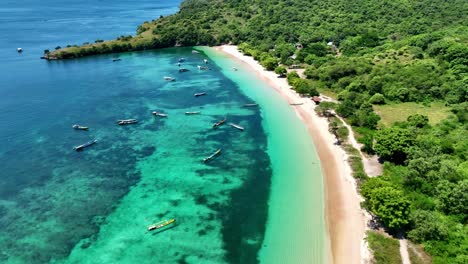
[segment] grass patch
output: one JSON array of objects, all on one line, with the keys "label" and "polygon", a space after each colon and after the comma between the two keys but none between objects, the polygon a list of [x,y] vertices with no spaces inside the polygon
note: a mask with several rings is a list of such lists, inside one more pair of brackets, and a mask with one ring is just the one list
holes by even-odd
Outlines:
[{"label": "grass patch", "polygon": [[402,262],[399,250],[399,241],[395,239],[387,237],[381,234],[374,231],[367,231],[367,240],[370,248],[373,254],[374,262],[372,263],[379,264],[401,264]]},{"label": "grass patch", "polygon": [[424,105],[412,102],[395,104],[385,105],[373,105],[374,110],[381,118],[379,125],[382,126],[391,126],[394,122],[401,121],[406,121],[407,117],[414,114],[419,114],[428,116],[430,125],[433,125],[438,123],[442,120],[447,118],[450,113],[450,107],[445,106],[444,102],[434,102],[429,105],[431,106],[424,106]]},{"label": "grass patch", "polygon": [[338,94],[333,91],[332,90],[323,88],[317,87],[317,91],[321,94],[331,98],[335,100],[336,100],[337,96],[337,95]]},{"label": "grass patch", "polygon": [[433,262],[432,261],[429,255],[425,252],[424,251],[421,246],[416,245],[408,241],[408,252],[411,264],[430,264]]}]

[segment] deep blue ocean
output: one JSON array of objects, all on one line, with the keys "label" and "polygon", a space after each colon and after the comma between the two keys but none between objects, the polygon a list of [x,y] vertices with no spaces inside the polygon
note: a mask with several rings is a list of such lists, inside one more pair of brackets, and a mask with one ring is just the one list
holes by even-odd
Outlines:
[{"label": "deep blue ocean", "polygon": [[[206,58],[203,54],[195,55],[187,48],[120,54],[121,62],[112,62],[113,55],[96,56],[68,61],[47,61],[39,59],[45,49],[132,34],[141,22],[177,12],[181,0],[138,0],[60,1],[2,0],[0,7],[0,142],[0,263],[137,263],[255,263],[264,236],[271,171],[259,108],[246,109],[241,105],[252,102],[212,64],[209,71],[198,71],[197,66]],[[176,217],[178,225],[161,233],[147,233],[148,224]],[[214,131],[210,125],[226,116],[232,121],[251,128],[244,132],[225,126]],[[200,160],[223,147],[222,157],[206,165]],[[97,138],[98,143],[82,152],[75,152],[72,147]],[[120,127],[115,124],[116,119],[138,118],[138,125]],[[191,70],[187,73],[178,73],[176,64],[179,57],[186,57],[185,66]],[[151,116],[151,111],[161,111],[170,115],[165,120]],[[89,125],[90,131],[72,130],[72,124]],[[193,98],[193,92],[208,91],[208,96]],[[202,111],[200,116],[185,116],[185,111]],[[165,75],[176,77],[176,82],[164,82]],[[24,53],[16,53],[20,46]]]}]

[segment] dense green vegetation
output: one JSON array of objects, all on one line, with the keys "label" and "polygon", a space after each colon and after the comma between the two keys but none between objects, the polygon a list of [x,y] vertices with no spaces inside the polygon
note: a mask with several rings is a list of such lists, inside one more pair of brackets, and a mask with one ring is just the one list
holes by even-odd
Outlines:
[{"label": "dense green vegetation", "polygon": [[[378,154],[385,163],[383,177],[367,179],[358,155],[351,155],[355,177],[360,179],[362,196],[367,200],[362,204],[391,231],[403,233],[413,241],[419,243],[432,255],[434,263],[468,263],[468,142],[466,138],[468,114],[468,7],[467,0],[422,0],[418,1],[398,0],[320,0],[185,0],[177,14],[144,23],[138,27],[137,36],[122,36],[115,40],[62,48],[46,52],[49,59],[74,58],[88,55],[177,46],[236,44],[246,55],[255,57],[267,70],[274,70],[281,77],[286,77],[293,89],[305,96],[315,96],[319,90],[336,96],[340,103],[327,105],[318,110],[324,113],[331,108],[353,126],[364,146],[363,151]],[[340,138],[346,138],[347,134],[336,118],[330,129]],[[304,67],[307,79],[300,78],[298,74],[285,70],[293,65]],[[412,111],[417,105],[440,105],[423,112]],[[412,106],[405,109],[404,118],[398,117],[399,105]],[[389,113],[380,117],[373,109]],[[438,114],[424,115],[435,110]],[[350,151],[356,151],[348,146],[343,146]]]}]

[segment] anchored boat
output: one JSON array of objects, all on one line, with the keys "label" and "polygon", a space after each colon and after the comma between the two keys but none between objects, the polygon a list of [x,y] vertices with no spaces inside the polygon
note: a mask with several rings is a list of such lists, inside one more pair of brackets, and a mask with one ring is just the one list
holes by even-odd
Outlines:
[{"label": "anchored boat", "polygon": [[119,58],[113,58],[112,61],[114,62],[121,61],[121,59]]},{"label": "anchored boat", "polygon": [[76,130],[88,130],[89,128],[85,126],[76,125],[76,124],[71,127],[74,128]]},{"label": "anchored boat", "polygon": [[199,65],[197,66],[199,70],[207,70],[210,68],[206,66],[201,66]]},{"label": "anchored boat", "polygon": [[175,223],[176,221],[176,219],[170,219],[168,220],[164,220],[160,222],[153,224],[149,226],[148,227],[148,231],[152,231],[155,230],[160,229],[167,226]]},{"label": "anchored boat", "polygon": [[249,104],[244,104],[244,107],[251,107],[258,106],[258,104],[254,103],[247,103]]},{"label": "anchored boat", "polygon": [[200,114],[200,111],[195,111],[191,112],[185,112],[186,115],[193,115]]},{"label": "anchored boat", "polygon": [[242,127],[238,125],[233,123],[229,123],[229,125],[233,127],[242,131],[244,130],[244,127]]},{"label": "anchored boat", "polygon": [[166,117],[169,115],[166,114],[154,111],[151,113],[155,116]]},{"label": "anchored boat", "polygon": [[166,77],[165,75],[164,80],[169,81],[175,81],[175,78],[167,76]]},{"label": "anchored boat", "polygon": [[207,162],[213,159],[221,153],[221,149],[219,149],[216,151],[211,155],[203,159],[203,162]]},{"label": "anchored boat", "polygon": [[195,93],[194,96],[197,97],[201,96],[206,95],[206,92],[202,92],[200,93]]},{"label": "anchored boat", "polygon": [[134,119],[127,119],[125,120],[118,120],[117,123],[119,125],[123,125],[134,124],[138,122],[138,120]]},{"label": "anchored boat", "polygon": [[216,128],[220,126],[226,122],[226,118],[222,120],[214,124],[213,123],[213,128]]},{"label": "anchored boat", "polygon": [[186,72],[190,70],[186,68],[179,68],[179,72]]},{"label": "anchored boat", "polygon": [[92,140],[84,144],[74,147],[74,148],[76,151],[80,151],[87,147],[88,147],[95,144],[98,141],[96,140]]}]

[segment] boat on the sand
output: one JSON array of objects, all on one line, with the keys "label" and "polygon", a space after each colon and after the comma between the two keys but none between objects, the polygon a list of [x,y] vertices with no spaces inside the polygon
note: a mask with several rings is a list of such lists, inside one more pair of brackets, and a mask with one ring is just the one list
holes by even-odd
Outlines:
[{"label": "boat on the sand", "polygon": [[76,146],[73,148],[77,151],[80,151],[87,147],[88,147],[95,144],[98,141],[95,139],[90,141],[89,141],[84,144],[77,146]]},{"label": "boat on the sand", "polygon": [[291,106],[294,106],[303,105],[303,103],[290,103]]},{"label": "boat on the sand", "polygon": [[222,120],[213,124],[213,128],[216,128],[220,126],[226,122],[226,118]]},{"label": "boat on the sand", "polygon": [[203,159],[203,162],[207,162],[213,159],[221,153],[221,149],[219,149],[214,152],[214,153],[207,157]]},{"label": "boat on the sand", "polygon": [[241,126],[233,123],[229,123],[229,125],[233,127],[242,131],[244,130],[244,127]]},{"label": "boat on the sand", "polygon": [[89,128],[85,126],[76,125],[76,124],[72,126],[73,129],[78,130],[88,130]]},{"label": "boat on the sand", "polygon": [[170,219],[168,220],[164,220],[154,224],[148,226],[148,231],[151,231],[163,228],[167,226],[175,223],[176,221],[176,219]]},{"label": "boat on the sand", "polygon": [[138,122],[138,120],[134,119],[126,119],[124,120],[118,120],[117,123],[119,125],[123,125],[134,124]]}]

